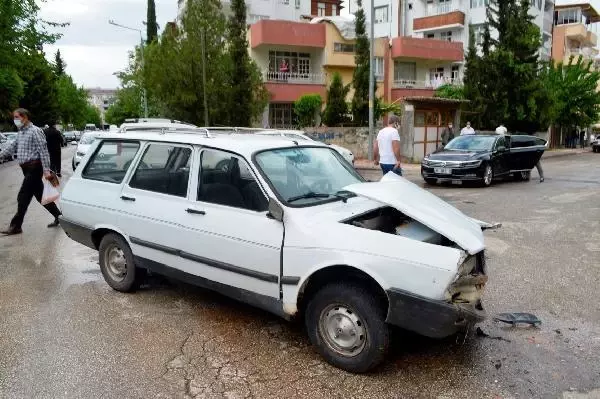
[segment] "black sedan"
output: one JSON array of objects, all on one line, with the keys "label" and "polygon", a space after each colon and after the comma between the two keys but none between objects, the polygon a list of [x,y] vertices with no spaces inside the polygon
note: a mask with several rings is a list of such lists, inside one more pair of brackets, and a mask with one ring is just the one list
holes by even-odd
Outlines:
[{"label": "black sedan", "polygon": [[519,180],[529,180],[531,170],[540,159],[546,147],[546,141],[535,136],[521,135],[510,135],[483,134],[481,135],[468,135],[456,137],[444,147],[426,156],[423,160],[421,166],[421,173],[425,181],[430,184],[434,184],[438,182],[456,182],[471,181],[478,182],[485,186],[490,186],[493,180],[501,177],[512,176]]}]

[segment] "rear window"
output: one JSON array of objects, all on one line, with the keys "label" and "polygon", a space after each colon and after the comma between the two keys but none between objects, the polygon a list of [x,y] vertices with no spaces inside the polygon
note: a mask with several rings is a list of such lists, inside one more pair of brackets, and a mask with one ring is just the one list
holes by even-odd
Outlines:
[{"label": "rear window", "polygon": [[83,178],[119,184],[122,182],[128,170],[140,147],[139,142],[111,141],[103,141],[87,164],[82,174]]}]

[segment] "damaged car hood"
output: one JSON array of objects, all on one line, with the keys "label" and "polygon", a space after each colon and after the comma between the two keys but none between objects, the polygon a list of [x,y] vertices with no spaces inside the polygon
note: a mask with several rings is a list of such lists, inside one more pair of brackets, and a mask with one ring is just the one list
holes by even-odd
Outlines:
[{"label": "damaged car hood", "polygon": [[475,254],[484,249],[484,239],[481,225],[474,219],[470,218],[451,205],[436,196],[401,177],[391,172],[382,178],[381,182],[358,183],[347,186],[343,189],[364,197],[383,203],[392,207],[444,236],[459,245],[470,254]]}]

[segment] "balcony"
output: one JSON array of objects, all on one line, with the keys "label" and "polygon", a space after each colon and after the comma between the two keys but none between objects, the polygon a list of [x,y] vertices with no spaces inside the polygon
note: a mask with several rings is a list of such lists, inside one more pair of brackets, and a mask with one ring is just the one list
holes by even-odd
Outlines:
[{"label": "balcony", "polygon": [[325,24],[313,24],[289,21],[277,20],[261,20],[250,27],[250,44],[253,49],[262,45],[270,45],[293,46],[307,47],[324,48],[326,44]]},{"label": "balcony", "polygon": [[320,85],[325,84],[324,74],[319,73],[307,73],[287,72],[269,71],[265,71],[263,75],[266,82],[280,83],[293,84],[315,84]]},{"label": "balcony", "polygon": [[567,25],[565,31],[565,37],[575,40],[581,43],[586,46],[596,46],[597,42],[597,38],[595,34],[587,30],[584,24],[580,24]]},{"label": "balcony", "polygon": [[440,78],[431,80],[420,81],[414,80],[406,80],[402,79],[398,80],[394,80],[392,87],[394,89],[425,89],[434,90],[444,85],[462,85],[462,79],[458,78],[453,78],[448,77],[444,78]]},{"label": "balcony", "polygon": [[585,61],[593,61],[598,54],[598,50],[594,48],[590,47],[585,47],[583,48],[577,48],[567,49],[565,52],[565,62],[569,62],[568,61],[572,55],[574,58],[573,63],[577,62],[580,57]]},{"label": "balcony", "polygon": [[392,40],[392,50],[391,52],[392,58],[401,58],[399,57],[422,59],[445,61],[462,61],[464,57],[463,42],[451,42],[442,40],[407,37],[397,37]]},{"label": "balcony", "polygon": [[441,27],[446,27],[450,28],[455,27],[464,27],[465,15],[462,11],[453,11],[439,15],[428,16],[420,18],[415,18],[413,21],[413,28],[415,32],[440,28]]},{"label": "balcony", "polygon": [[318,73],[304,73],[290,72],[264,71],[263,76],[265,81],[265,85],[271,96],[270,101],[275,103],[294,102],[303,95],[308,94],[320,94],[323,99],[326,95],[325,78],[324,74]]}]

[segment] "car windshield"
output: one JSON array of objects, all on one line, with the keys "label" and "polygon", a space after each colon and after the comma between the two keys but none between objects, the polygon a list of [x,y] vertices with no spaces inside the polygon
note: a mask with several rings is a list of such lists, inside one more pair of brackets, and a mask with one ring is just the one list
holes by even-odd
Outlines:
[{"label": "car windshield", "polygon": [[466,135],[457,137],[450,141],[444,148],[450,150],[482,151],[491,150],[495,141],[497,137],[493,136]]},{"label": "car windshield", "polygon": [[81,138],[79,143],[84,145],[88,145],[93,143],[95,141],[96,137],[96,135],[92,134],[83,134]]},{"label": "car windshield", "polygon": [[255,162],[278,196],[284,203],[294,206],[309,206],[333,200],[344,200],[355,195],[343,191],[343,187],[354,183],[365,182],[363,178],[343,160],[339,154],[333,150],[323,147],[295,147],[280,149],[268,150],[258,153],[255,157]]}]

